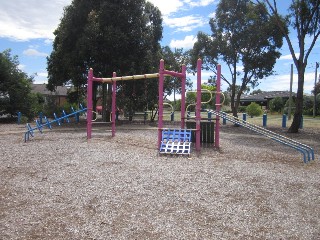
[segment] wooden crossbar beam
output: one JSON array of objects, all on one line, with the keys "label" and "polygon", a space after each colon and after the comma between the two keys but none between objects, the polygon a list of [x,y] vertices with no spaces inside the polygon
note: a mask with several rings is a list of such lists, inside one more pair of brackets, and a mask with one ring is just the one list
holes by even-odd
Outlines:
[{"label": "wooden crossbar beam", "polygon": [[[105,83],[110,83],[114,81],[117,81],[122,80],[120,81],[129,80],[147,79],[150,78],[157,78],[159,77],[159,73],[155,73],[151,74],[136,75],[128,76],[117,77],[105,78],[98,78],[94,77],[93,80],[93,81],[97,81]],[[165,75],[168,76],[170,75]]]}]

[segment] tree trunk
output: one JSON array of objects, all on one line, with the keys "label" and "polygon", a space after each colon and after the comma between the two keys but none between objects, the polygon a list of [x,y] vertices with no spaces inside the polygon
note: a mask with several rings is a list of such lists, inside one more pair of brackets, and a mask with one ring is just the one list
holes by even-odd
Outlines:
[{"label": "tree trunk", "polygon": [[303,66],[299,66],[298,71],[298,87],[296,99],[296,107],[292,124],[288,130],[288,132],[293,133],[298,133],[300,125],[302,119],[303,107],[303,95],[304,77],[305,69]]},{"label": "tree trunk", "polygon": [[[158,108],[156,108],[155,111],[153,109],[151,113],[151,117],[150,121],[153,122],[154,122],[156,116],[158,112]],[[153,115],[153,113],[154,113],[154,114]]]},{"label": "tree trunk", "polygon": [[234,117],[238,117],[237,110],[238,110],[236,101],[235,96],[236,95],[235,92],[235,85],[232,86],[231,95],[231,107],[232,113]]},{"label": "tree trunk", "polygon": [[236,90],[237,73],[236,69],[237,59],[237,54],[235,54],[235,58],[233,62],[233,69],[232,78],[231,95],[231,106],[232,112],[234,117],[238,118],[238,113],[237,115],[238,109],[235,102]]},{"label": "tree trunk", "polygon": [[238,117],[237,112],[236,104],[235,101],[234,97],[232,98],[231,99],[231,107],[232,113],[234,117]]}]

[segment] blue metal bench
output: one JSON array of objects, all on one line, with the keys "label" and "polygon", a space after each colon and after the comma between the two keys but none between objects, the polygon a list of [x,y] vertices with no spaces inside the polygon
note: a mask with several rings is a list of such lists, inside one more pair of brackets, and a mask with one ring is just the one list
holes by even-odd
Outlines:
[{"label": "blue metal bench", "polygon": [[162,132],[162,139],[161,141],[159,153],[162,154],[185,154],[190,155],[191,147],[191,130],[183,129],[164,129]]}]

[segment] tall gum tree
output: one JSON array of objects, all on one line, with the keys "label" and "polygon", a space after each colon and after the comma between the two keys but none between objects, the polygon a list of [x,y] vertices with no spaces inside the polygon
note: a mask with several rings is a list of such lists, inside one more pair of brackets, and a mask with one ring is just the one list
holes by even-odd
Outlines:
[{"label": "tall gum tree", "polygon": [[[296,104],[294,116],[292,123],[288,131],[296,134],[299,130],[300,123],[302,119],[303,107],[304,83],[304,77],[309,55],[317,42],[320,34],[320,0],[292,0],[291,4],[288,10],[288,14],[283,16],[279,13],[276,0],[271,1],[269,0],[255,0],[259,5],[266,4],[268,7],[268,14],[276,19],[275,23],[277,27],[283,35],[286,40],[296,68],[298,73],[298,85],[296,99]],[[295,30],[298,43],[298,51],[294,47],[294,39],[290,37],[290,33],[288,30],[290,26]],[[309,45],[305,44],[308,37],[312,40]],[[299,56],[296,56],[296,52],[298,52]],[[287,20],[284,22],[281,20],[283,19]]]},{"label": "tall gum tree", "polygon": [[[68,83],[72,83],[75,87],[85,87],[88,69],[93,67],[95,76],[102,77],[112,76],[112,72],[117,72],[118,76],[146,73],[151,72],[158,71],[158,63],[161,47],[159,43],[162,37],[162,18],[159,9],[154,6],[150,3],[144,0],[97,0],[93,1],[85,0],[73,0],[71,4],[64,9],[64,13],[58,28],[54,31],[55,36],[52,53],[48,58],[48,88],[53,89],[57,86]],[[128,81],[125,83],[126,87],[122,89],[124,93],[123,97],[128,98],[128,102],[137,101],[144,98],[137,97],[144,94],[143,88],[144,84],[142,80],[138,82]],[[147,87],[154,87],[155,84],[151,83]],[[150,97],[157,98],[157,95],[150,95]],[[135,93],[132,93],[133,89],[137,89]],[[134,105],[140,104],[140,102],[135,102]],[[116,88],[121,89],[120,84]]]},{"label": "tall gum tree", "polygon": [[[258,85],[260,80],[273,73],[273,69],[276,59],[280,57],[279,48],[283,45],[282,36],[275,30],[273,22],[275,20],[267,14],[264,5],[256,5],[247,0],[221,0],[218,5],[216,12],[215,18],[211,18],[209,23],[211,28],[212,33],[210,36],[201,32],[197,36],[198,39],[191,52],[193,69],[195,66],[196,59],[200,56],[203,60],[203,68],[212,71],[216,74],[216,64],[224,62],[227,66],[228,73],[223,75],[222,79],[227,83],[230,90],[231,107],[233,115],[237,117],[237,113],[240,101],[241,94],[246,90],[248,85],[254,88]],[[242,66],[242,71],[238,71],[239,66]]]}]

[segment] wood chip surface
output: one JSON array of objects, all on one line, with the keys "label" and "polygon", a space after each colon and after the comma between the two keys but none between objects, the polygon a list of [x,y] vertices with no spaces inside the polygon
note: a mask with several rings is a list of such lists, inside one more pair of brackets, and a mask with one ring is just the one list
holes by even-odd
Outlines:
[{"label": "wood chip surface", "polygon": [[157,130],[141,130],[144,126],[138,126],[140,130],[134,130],[134,126],[120,126],[114,139],[104,126],[94,127],[93,138],[87,142],[85,128],[70,124],[67,128],[56,127],[51,131],[46,129],[43,134],[36,132],[35,137],[25,144],[23,140],[24,126],[12,124],[0,124],[0,239],[123,239],[295,239],[316,240],[320,238],[320,129],[304,129],[298,134],[289,134],[280,129],[272,129],[311,146],[315,151],[315,160],[305,165],[301,153],[243,128],[230,126],[221,126],[220,150],[207,146],[198,154],[193,148],[191,157],[181,156],[159,156],[157,152]]}]

